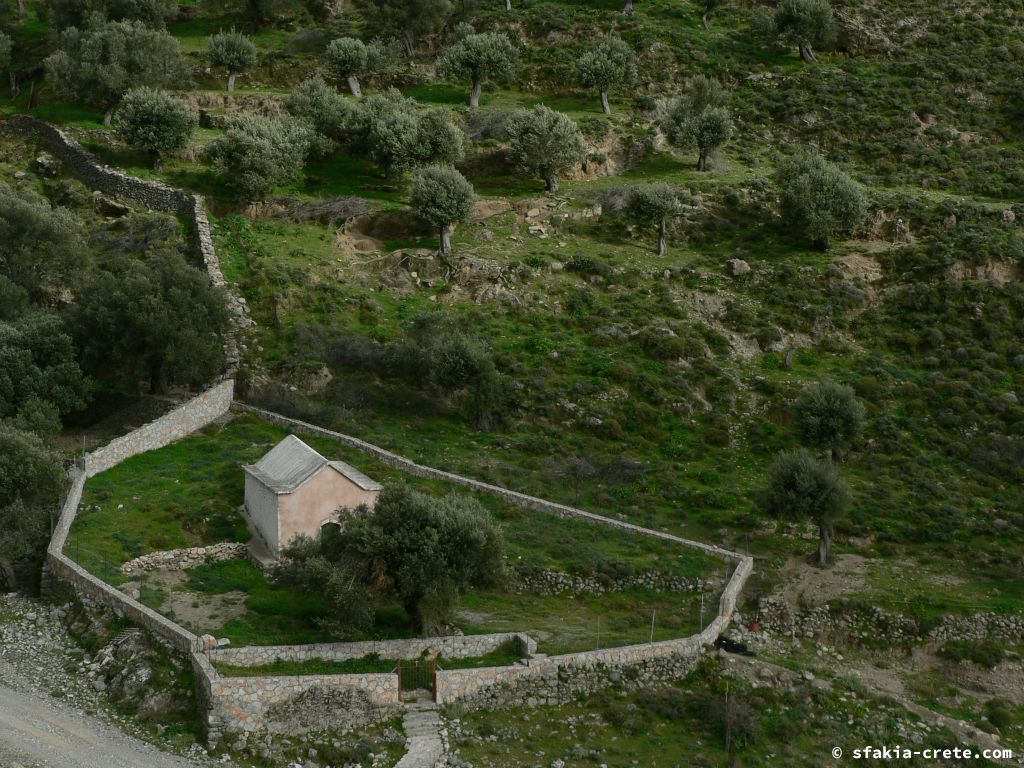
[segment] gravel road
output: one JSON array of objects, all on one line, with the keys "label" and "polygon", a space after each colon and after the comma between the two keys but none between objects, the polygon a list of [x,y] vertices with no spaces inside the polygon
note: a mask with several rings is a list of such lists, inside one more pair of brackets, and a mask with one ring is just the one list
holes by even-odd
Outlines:
[{"label": "gravel road", "polygon": [[0,595],[0,768],[18,765],[28,768],[207,768],[215,764],[198,746],[193,759],[172,755],[126,732],[133,725],[129,720],[111,712],[81,663],[81,651],[73,645],[59,624],[53,607],[15,595]]},{"label": "gravel road", "polygon": [[[25,766],[44,766],[50,768],[192,768],[199,764],[161,752],[154,747],[126,734],[109,724],[75,710],[63,703],[43,694],[15,690],[0,683],[0,759],[7,764],[16,761]],[[7,680],[12,673],[11,667],[0,661],[0,678]]]}]

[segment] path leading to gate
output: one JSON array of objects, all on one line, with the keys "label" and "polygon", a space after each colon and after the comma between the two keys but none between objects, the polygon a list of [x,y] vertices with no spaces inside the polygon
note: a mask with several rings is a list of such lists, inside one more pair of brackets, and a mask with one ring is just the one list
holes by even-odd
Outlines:
[{"label": "path leading to gate", "polygon": [[443,755],[443,745],[440,734],[440,720],[435,702],[422,701],[409,704],[404,715],[403,724],[407,739],[406,745],[407,753],[397,764],[395,768],[435,768]]}]

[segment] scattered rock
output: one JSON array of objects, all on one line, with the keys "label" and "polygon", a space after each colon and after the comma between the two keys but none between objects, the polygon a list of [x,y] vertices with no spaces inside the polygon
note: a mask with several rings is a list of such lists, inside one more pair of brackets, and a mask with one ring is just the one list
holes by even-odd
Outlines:
[{"label": "scattered rock", "polygon": [[41,152],[35,159],[35,168],[40,175],[48,177],[53,177],[57,175],[60,169],[60,162],[50,154],[46,152]]},{"label": "scattered rock", "polygon": [[751,271],[751,267],[745,260],[736,258],[727,261],[726,264],[732,276],[736,277],[744,275]]}]

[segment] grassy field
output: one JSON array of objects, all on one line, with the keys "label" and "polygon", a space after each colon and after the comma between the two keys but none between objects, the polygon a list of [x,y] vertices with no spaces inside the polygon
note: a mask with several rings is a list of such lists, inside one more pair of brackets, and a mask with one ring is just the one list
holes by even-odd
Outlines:
[{"label": "grassy field", "polygon": [[[327,675],[362,673],[389,673],[395,670],[398,660],[381,657],[377,654],[369,654],[363,657],[341,661],[315,660],[297,662],[277,661],[271,664],[255,666],[238,666],[214,661],[215,668],[224,676]],[[473,657],[455,658],[437,657],[437,666],[442,669],[462,669],[512,665],[522,658],[519,641],[512,640],[505,643],[489,653]]]},{"label": "grassy field", "polygon": [[[116,584],[127,581],[117,567],[132,558],[152,551],[248,539],[238,508],[243,500],[242,463],[255,461],[288,433],[250,416],[239,416],[226,425],[219,425],[160,450],[137,456],[90,480],[65,551],[90,570]],[[479,633],[515,629],[532,633],[548,653],[648,641],[653,618],[655,639],[685,636],[700,624],[700,593],[665,594],[636,589],[598,597],[541,597],[500,592],[468,595],[460,605],[455,620],[464,631]],[[726,563],[656,538],[635,536],[605,526],[568,520],[519,508],[481,493],[479,498],[500,524],[506,537],[506,554],[511,564],[593,576],[654,571],[670,576],[706,579],[707,620],[717,608],[717,587],[728,575]],[[218,596],[246,606],[241,615],[206,619],[211,624],[191,624],[198,632],[214,632],[239,644],[287,644],[339,637],[326,626],[331,610],[326,598],[274,586],[248,561],[237,560],[204,565],[187,572],[187,582],[168,587],[144,579],[141,586],[142,600],[158,610]],[[328,457],[349,461],[382,482],[403,479],[424,491],[441,494],[454,490],[442,483],[405,476],[354,450],[332,441],[310,438],[308,442]],[[379,637],[407,636],[408,618],[398,605],[383,605],[375,631]]]}]

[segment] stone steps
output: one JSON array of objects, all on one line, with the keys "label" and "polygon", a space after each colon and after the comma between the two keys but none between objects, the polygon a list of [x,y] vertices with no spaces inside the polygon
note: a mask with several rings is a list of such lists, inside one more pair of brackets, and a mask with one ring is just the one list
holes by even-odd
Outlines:
[{"label": "stone steps", "polygon": [[434,702],[416,702],[407,706],[403,721],[403,727],[407,737],[406,746],[407,752],[394,768],[435,768],[443,755],[443,744],[440,737],[440,719]]}]

